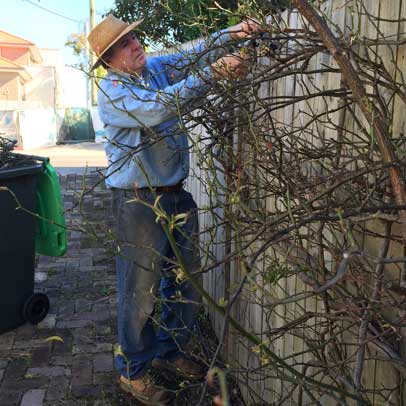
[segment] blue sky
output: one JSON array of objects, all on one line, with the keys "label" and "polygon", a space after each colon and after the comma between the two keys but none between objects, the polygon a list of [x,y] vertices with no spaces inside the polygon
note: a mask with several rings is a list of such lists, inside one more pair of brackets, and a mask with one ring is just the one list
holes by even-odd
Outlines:
[{"label": "blue sky", "polygon": [[[82,31],[84,21],[89,18],[89,0],[0,0],[0,29],[35,43],[40,48],[54,48],[62,51],[65,65],[75,65],[78,61],[77,57],[73,55],[71,49],[63,46],[70,34]],[[86,82],[85,75],[77,69],[65,67],[61,80],[66,106],[73,106],[82,107],[86,106]],[[115,0],[94,0],[96,13],[95,14],[96,23],[101,20],[103,14],[113,6]],[[70,19],[63,18],[37,7],[36,4],[51,11],[60,14]],[[78,21],[70,21],[69,19]]]},{"label": "blue sky", "polygon": [[[89,0],[0,0],[0,29],[22,37],[33,42],[40,48],[55,48],[63,50],[65,62],[69,64],[75,63],[75,58],[69,49],[64,49],[64,44],[67,38],[71,33],[78,32],[83,26],[83,24],[65,19],[41,9],[30,3],[31,2],[72,19],[84,22],[89,16]],[[94,0],[96,12],[96,23],[101,19],[101,15],[114,5],[114,0]]]}]

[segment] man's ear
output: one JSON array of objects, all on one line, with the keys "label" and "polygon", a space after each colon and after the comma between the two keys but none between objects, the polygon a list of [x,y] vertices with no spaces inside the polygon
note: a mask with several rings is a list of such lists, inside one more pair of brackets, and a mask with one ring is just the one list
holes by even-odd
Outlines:
[{"label": "man's ear", "polygon": [[102,61],[105,68],[110,67],[111,67],[111,59],[113,55],[113,49],[110,48],[110,49],[106,51],[106,53],[101,57]]}]

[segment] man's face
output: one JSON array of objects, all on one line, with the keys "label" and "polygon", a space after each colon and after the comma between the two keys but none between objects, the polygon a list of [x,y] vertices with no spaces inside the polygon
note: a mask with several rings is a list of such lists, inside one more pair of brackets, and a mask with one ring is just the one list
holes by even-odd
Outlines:
[{"label": "man's face", "polygon": [[112,46],[111,51],[107,60],[108,63],[113,69],[132,74],[136,73],[140,74],[145,66],[146,60],[146,56],[142,46],[132,31],[120,39],[117,43]]}]

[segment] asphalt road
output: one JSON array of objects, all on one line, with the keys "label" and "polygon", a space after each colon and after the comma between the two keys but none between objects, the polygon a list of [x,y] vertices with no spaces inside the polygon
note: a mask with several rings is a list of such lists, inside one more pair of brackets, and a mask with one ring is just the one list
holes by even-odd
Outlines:
[{"label": "asphalt road", "polygon": [[24,154],[41,156],[50,158],[51,165],[56,169],[58,173],[64,175],[72,173],[83,174],[86,170],[88,174],[96,169],[105,168],[107,164],[103,146],[103,143],[99,143],[83,142],[85,143],[71,144],[67,144],[28,150],[15,151]]}]

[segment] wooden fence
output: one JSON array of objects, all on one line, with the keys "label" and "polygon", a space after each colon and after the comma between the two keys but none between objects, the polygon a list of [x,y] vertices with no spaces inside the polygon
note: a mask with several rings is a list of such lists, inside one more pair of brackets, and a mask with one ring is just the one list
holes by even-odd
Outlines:
[{"label": "wooden fence", "polygon": [[[369,13],[377,18],[372,21],[364,14],[355,12],[356,0],[328,0],[323,3],[323,10],[330,20],[329,24],[333,31],[341,30],[349,40],[354,35],[354,44],[360,39],[375,39],[379,37],[397,39],[397,43],[392,45],[384,44],[376,46],[376,58],[380,58],[390,73],[397,82],[405,84],[406,60],[406,0],[364,0],[363,3]],[[285,389],[283,382],[266,376],[265,367],[262,373],[258,354],[252,351],[252,346],[230,329],[226,331],[225,346],[222,356],[232,365],[244,369],[245,376],[240,376],[242,382],[241,389],[247,404],[257,404],[276,405]],[[222,209],[215,211],[204,209],[213,203],[209,185],[214,174],[202,168],[199,150],[192,152],[192,170],[187,185],[200,208],[200,227],[202,234],[201,242],[204,252],[210,252],[211,258],[207,256],[204,260],[208,263],[223,259],[228,249],[226,236],[227,230],[220,225]],[[289,96],[298,96],[306,94],[306,89],[340,89],[341,77],[340,73],[316,74],[309,80],[309,75],[291,75],[261,86],[259,90],[259,97],[266,101],[270,95]],[[313,124],[308,124],[315,112],[320,115],[326,108],[324,99],[314,98],[309,100],[303,100],[272,113],[275,121],[284,126],[302,128],[307,126],[311,131]],[[221,265],[204,275],[204,287],[217,303],[227,300],[230,294],[230,287],[236,286],[242,278],[242,272],[236,263]],[[237,302],[233,307],[232,316],[250,331],[261,334],[268,315],[257,293],[245,292],[245,299]],[[384,361],[373,360],[367,362],[364,368],[363,382],[374,387],[389,387],[395,382],[400,382],[398,371]],[[276,329],[310,311],[323,311],[323,305],[319,301],[305,299],[287,304],[281,308],[279,312],[272,312],[271,328]],[[301,353],[306,344],[296,335],[286,334],[273,341],[271,345],[275,353],[285,358],[294,355],[295,362],[306,362],[306,355]],[[280,279],[275,286],[267,286],[273,293],[275,298],[283,298],[306,291],[309,289],[297,276]],[[403,134],[406,119],[403,103],[396,95],[390,103],[393,117],[393,134]],[[319,53],[309,61],[307,69],[310,71],[322,65],[335,66],[333,58],[325,53]],[[305,23],[294,10],[283,15],[284,25],[291,28],[301,28]],[[218,337],[222,332],[224,317],[209,309],[210,318]],[[399,398],[386,400],[371,398],[373,405],[401,405],[401,399],[405,399],[404,388],[401,388]],[[363,237],[363,248],[371,254],[376,254],[378,249],[372,239]],[[324,128],[325,139],[337,137],[336,130]],[[296,404],[298,392],[296,390],[284,404]],[[321,398],[319,405],[327,406],[341,403]],[[202,126],[193,129],[197,138],[206,135]],[[355,125],[351,118],[347,116],[344,126],[348,128]],[[392,250],[391,255],[396,256],[402,255],[399,245]],[[340,115],[332,113],[329,118],[337,123]],[[271,210],[275,203],[270,197],[266,205]],[[302,404],[311,404],[310,400],[304,397]],[[249,294],[255,295],[255,300],[249,301]],[[362,53],[362,45],[358,44],[359,52]],[[274,255],[273,251],[269,250],[268,255]],[[330,103],[338,103],[337,98]],[[361,121],[363,115],[358,110]]]}]

